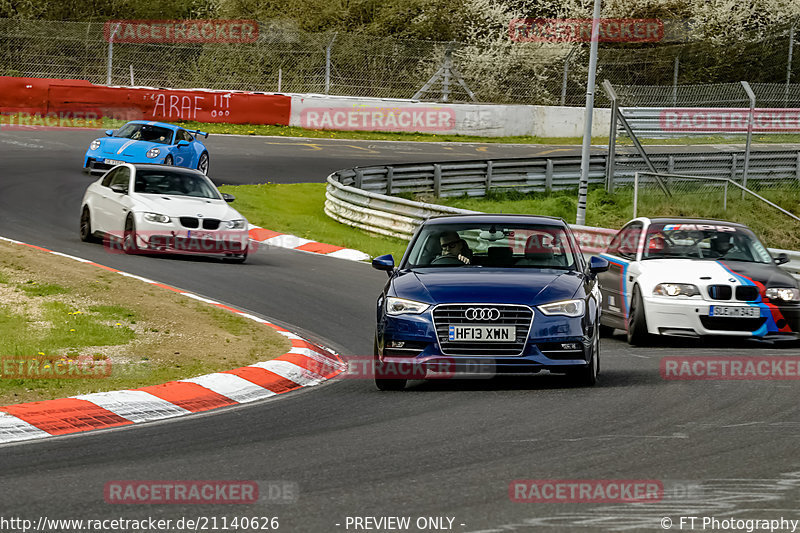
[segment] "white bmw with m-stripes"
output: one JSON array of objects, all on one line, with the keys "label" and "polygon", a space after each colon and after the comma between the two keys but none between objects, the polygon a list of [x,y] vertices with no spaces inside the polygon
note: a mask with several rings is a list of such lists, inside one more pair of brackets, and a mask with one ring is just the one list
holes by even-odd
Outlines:
[{"label": "white bmw with m-stripes", "polygon": [[755,234],[744,225],[726,221],[670,218],[637,218],[624,226],[613,239],[603,257],[609,261],[609,270],[598,275],[602,298],[601,331],[609,335],[614,328],[626,330],[630,344],[645,344],[656,335],[697,337],[711,335],[797,339],[800,332],[800,289],[796,280],[777,265],[789,262],[784,253],[774,259]]}]

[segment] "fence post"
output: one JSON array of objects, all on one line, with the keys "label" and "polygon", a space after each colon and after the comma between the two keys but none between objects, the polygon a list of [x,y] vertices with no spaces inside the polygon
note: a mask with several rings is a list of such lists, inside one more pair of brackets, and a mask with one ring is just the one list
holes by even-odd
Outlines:
[{"label": "fence post", "polygon": [[325,89],[324,93],[329,95],[330,87],[331,63],[331,50],[334,43],[336,39],[338,32],[334,32],[334,34],[329,44],[326,48],[326,55],[325,78]]},{"label": "fence post", "polygon": [[548,193],[552,191],[553,173],[553,160],[548,158],[546,162],[545,183],[545,191]]},{"label": "fence post", "polygon": [[[486,177],[485,192],[485,196],[488,196],[490,192],[492,184],[493,172],[493,161],[489,160],[487,163]],[[800,152],[799,155],[800,157]]]},{"label": "fence post", "polygon": [[573,47],[565,59],[563,73],[562,89],[561,96],[560,105],[565,107],[566,94],[570,61],[577,47]]},{"label": "fence post", "polygon": [[278,80],[278,85],[277,92],[281,93],[282,81],[282,67],[279,67]]},{"label": "fence post", "polygon": [[433,178],[434,182],[434,193],[435,197],[439,198],[441,194],[441,164],[436,163],[438,164],[434,164],[434,174]]},{"label": "fence post", "polygon": [[111,85],[112,79],[113,57],[113,43],[115,35],[119,28],[122,23],[117,23],[110,32],[109,37],[108,46],[107,69],[107,76],[106,85]]},{"label": "fence post", "polygon": [[788,108],[788,95],[789,91],[792,72],[792,59],[793,55],[794,33],[795,29],[794,25],[790,28],[789,43],[787,65],[786,83],[785,87],[784,96],[784,106]]},{"label": "fence post", "polygon": [[[750,154],[752,138],[752,133],[754,122],[755,96],[748,82],[742,81],[741,83],[750,101],[750,108],[748,116],[747,141],[746,142],[745,155],[742,182],[743,187],[747,188],[747,182],[750,158]],[[742,199],[744,199],[744,191],[742,191]]]},{"label": "fence post", "polygon": [[673,94],[672,92],[673,107],[677,107],[677,89],[679,69],[679,57],[677,54],[674,59],[674,64],[673,87]]},{"label": "fence post", "polygon": [[614,179],[615,165],[615,150],[617,131],[617,124],[618,102],[617,96],[611,84],[608,80],[604,80],[603,87],[611,101],[611,114],[610,125],[609,142],[606,161],[606,189],[608,193],[614,193],[615,187]]},{"label": "fence post", "polygon": [[393,180],[393,176],[394,170],[392,166],[387,166],[386,183],[386,196],[392,196]]},{"label": "fence post", "polygon": [[135,86],[134,79],[134,71],[133,64],[130,64],[129,68],[130,76],[130,84],[131,86]]},{"label": "fence post", "polygon": [[736,180],[737,167],[737,163],[738,157],[736,153],[732,152],[731,155],[731,174],[730,176],[731,180]]},{"label": "fence post", "polygon": [[798,181],[800,181],[800,151],[798,151],[796,159],[796,163],[795,176]]},{"label": "fence post", "polygon": [[670,154],[668,157],[668,160],[667,173],[672,174],[674,173],[674,168],[675,164],[674,155]]}]

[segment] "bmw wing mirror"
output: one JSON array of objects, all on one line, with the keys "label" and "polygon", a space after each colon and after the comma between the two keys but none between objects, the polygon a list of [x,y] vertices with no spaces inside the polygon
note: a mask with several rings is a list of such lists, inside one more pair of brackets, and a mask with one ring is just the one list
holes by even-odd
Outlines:
[{"label": "bmw wing mirror", "polygon": [[781,265],[790,262],[790,259],[786,253],[779,253],[773,260],[776,265]]},{"label": "bmw wing mirror", "polygon": [[386,271],[390,277],[394,269],[394,258],[390,253],[385,255],[379,256],[373,259],[372,263],[372,267],[378,270]]},{"label": "bmw wing mirror", "polygon": [[606,259],[596,256],[592,256],[589,261],[589,266],[588,268],[590,277],[594,277],[599,273],[607,271],[609,268],[609,263]]},{"label": "bmw wing mirror", "polygon": [[106,130],[105,132],[106,136],[113,136],[114,131],[112,130]]},{"label": "bmw wing mirror", "polygon": [[235,200],[235,196],[231,194],[227,193],[222,193],[222,197],[225,201],[229,203],[234,201]]},{"label": "bmw wing mirror", "polygon": [[111,184],[110,189],[114,192],[120,194],[127,194],[128,191],[126,186],[122,184]]}]

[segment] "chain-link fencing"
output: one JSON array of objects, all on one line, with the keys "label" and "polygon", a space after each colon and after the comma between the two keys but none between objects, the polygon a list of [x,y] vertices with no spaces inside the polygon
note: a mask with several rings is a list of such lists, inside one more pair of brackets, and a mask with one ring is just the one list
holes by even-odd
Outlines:
[{"label": "chain-link fencing", "polygon": [[[84,79],[96,83],[182,88],[203,88],[279,92],[310,93],[391,98],[411,98],[443,68],[449,50],[454,72],[458,73],[468,91],[459,83],[459,76],[438,76],[420,99],[440,101],[445,90],[451,101],[472,101],[471,92],[479,102],[554,105],[584,105],[589,42],[516,42],[499,34],[478,43],[452,43],[391,38],[353,33],[308,33],[265,22],[259,23],[258,36],[253,42],[159,43],[110,42],[103,23],[38,21],[0,18],[0,75]],[[771,90],[778,101],[783,96],[781,86],[800,70],[800,54],[791,53],[795,38],[790,23],[767,35],[745,36],[733,43],[707,40],[663,43],[601,43],[599,53],[598,80],[607,79],[616,85],[645,85],[672,86],[672,91],[682,92],[680,85],[745,80],[755,83],[775,84]],[[595,103],[600,107],[610,103],[601,91]]]}]

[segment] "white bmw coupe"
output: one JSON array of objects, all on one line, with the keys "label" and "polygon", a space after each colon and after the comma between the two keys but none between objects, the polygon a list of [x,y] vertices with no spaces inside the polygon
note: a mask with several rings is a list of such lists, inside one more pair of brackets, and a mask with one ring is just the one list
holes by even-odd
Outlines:
[{"label": "white bmw coupe", "polygon": [[195,170],[159,165],[126,163],[113,168],[88,187],[81,202],[80,237],[84,242],[102,239],[111,246],[115,246],[127,253],[182,253],[206,255],[217,255],[234,262],[245,262],[249,248],[248,222],[241,214],[227,204],[235,199],[232,195],[222,194],[204,174]]}]

